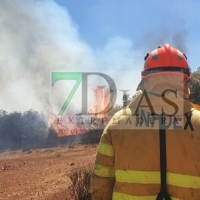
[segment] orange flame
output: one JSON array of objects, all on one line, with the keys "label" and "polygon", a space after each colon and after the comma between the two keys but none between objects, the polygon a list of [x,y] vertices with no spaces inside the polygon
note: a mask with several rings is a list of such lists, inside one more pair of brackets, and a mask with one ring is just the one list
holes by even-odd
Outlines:
[{"label": "orange flame", "polygon": [[102,118],[106,116],[106,114],[109,110],[110,106],[109,100],[110,94],[109,90],[104,87],[106,86],[98,86],[95,88],[93,88],[93,90],[95,93],[95,99],[93,109],[94,112],[96,117],[98,118]]},{"label": "orange flame", "polygon": [[61,118],[60,118],[55,115],[54,114],[51,120],[51,121],[53,125],[54,129],[59,137],[63,137],[73,135],[82,134],[87,132],[93,129],[97,129],[101,127],[105,127],[105,126],[108,121],[108,117],[107,112],[109,111],[110,107],[110,101],[109,103],[110,98],[110,94],[109,90],[104,87],[106,86],[98,86],[94,88],[92,88],[95,94],[95,96],[93,108],[93,112],[91,117],[95,117],[95,124],[91,123],[89,127],[85,127],[83,123],[80,120],[80,118],[78,118],[78,124],[76,120],[75,122],[70,121],[70,117],[71,119],[72,117],[65,116]]},{"label": "orange flame", "polygon": [[88,132],[89,130],[82,125],[78,126],[77,127],[76,123],[71,122],[70,124],[70,121],[68,117],[64,118],[53,117],[51,120],[51,121],[53,125],[54,129],[56,132],[58,136],[59,137],[63,137],[73,135],[82,134]]}]

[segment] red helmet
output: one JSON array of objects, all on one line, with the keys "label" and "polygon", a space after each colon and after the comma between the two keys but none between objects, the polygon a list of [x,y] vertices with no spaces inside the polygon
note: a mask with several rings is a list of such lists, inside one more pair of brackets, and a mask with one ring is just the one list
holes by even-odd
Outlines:
[{"label": "red helmet", "polygon": [[146,55],[145,58],[144,70],[141,73],[142,79],[152,76],[164,74],[175,74],[183,76],[188,79],[192,78],[191,77],[189,67],[187,61],[187,57],[181,52],[177,49],[170,47],[170,45],[168,44],[164,44],[166,45],[160,46],[149,54]]}]

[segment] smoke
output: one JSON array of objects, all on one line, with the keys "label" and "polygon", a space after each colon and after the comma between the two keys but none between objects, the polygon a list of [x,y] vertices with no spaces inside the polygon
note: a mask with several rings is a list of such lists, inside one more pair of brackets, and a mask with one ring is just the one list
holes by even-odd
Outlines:
[{"label": "smoke", "polygon": [[[142,42],[138,43],[138,48],[134,49],[132,41],[128,39],[120,37],[116,37],[110,38],[102,49],[96,50],[92,49],[87,43],[82,40],[78,32],[78,27],[71,18],[67,10],[63,8],[51,0],[20,0],[16,1],[8,0],[0,0],[0,28],[1,32],[0,37],[0,66],[1,70],[0,89],[1,93],[0,104],[0,108],[9,112],[18,111],[22,112],[31,109],[42,111],[46,114],[51,111],[51,107],[58,107],[57,110],[59,109],[68,94],[64,96],[63,90],[70,90],[71,84],[65,84],[65,89],[62,88],[62,84],[55,86],[56,90],[51,94],[51,72],[95,71],[103,71],[107,70],[118,71],[118,75],[110,74],[118,80],[114,82],[121,84],[118,90],[123,90],[136,89],[137,85],[140,80],[139,74],[143,67],[143,58],[147,52],[151,51],[164,43],[170,43],[181,50],[186,52],[185,38],[187,33],[184,28],[179,31],[172,33],[166,29],[155,29],[146,34],[141,40]],[[50,103],[52,94],[56,97],[53,105]],[[74,96],[74,99],[81,100],[79,96]],[[122,93],[120,99],[122,99]]]},{"label": "smoke", "polygon": [[[134,68],[138,65],[137,58],[137,53],[133,51],[132,43],[129,39],[124,39],[119,37],[111,38],[102,50],[93,50],[86,42],[82,41],[77,30],[77,26],[71,18],[67,10],[57,5],[54,1],[48,0],[41,1],[37,0],[20,0],[16,1],[8,0],[0,0],[0,28],[1,32],[0,37],[0,62],[1,70],[0,89],[1,93],[0,104],[0,108],[10,112],[15,111],[25,111],[31,109],[42,111],[47,114],[51,111],[51,107],[60,107],[66,98],[64,94],[63,90],[71,87],[71,84],[66,84],[64,89],[57,84],[57,89],[52,93],[55,97],[53,106],[50,102],[51,100],[51,72],[96,71],[101,71],[110,68],[120,70],[125,70]],[[73,98],[80,99],[78,96]],[[127,89],[123,87],[119,89]]]},{"label": "smoke", "polygon": [[185,29],[181,29],[183,30],[180,30],[174,33],[173,37],[172,38],[172,43],[174,46],[174,47],[178,49],[182,52],[186,54],[187,52],[186,40],[187,36],[187,30]]},{"label": "smoke", "polygon": [[[169,43],[170,39],[170,31],[169,33],[168,29],[162,28],[157,28],[149,32],[145,33],[139,44],[143,51],[147,51],[144,53],[150,52],[155,49],[159,46],[161,46],[166,43]],[[146,55],[145,53],[144,57]]]},{"label": "smoke", "polygon": [[99,61],[101,61],[102,65],[104,70],[109,68],[110,69],[112,68],[116,70],[131,70],[135,67],[132,66],[137,66],[138,64],[137,57],[139,57],[139,52],[138,52],[135,50],[134,49],[131,40],[123,38],[118,36],[119,37],[110,38],[107,43],[105,47],[100,51],[99,51],[97,56]]},{"label": "smoke", "polygon": [[52,1],[47,1],[21,0],[17,1],[7,0],[0,0],[0,28],[1,32],[0,37],[0,62],[1,70],[0,89],[1,93],[0,104],[0,109],[4,109],[8,111],[24,111],[33,108],[37,110],[45,111],[49,106],[49,99],[51,83],[51,71],[68,71],[77,70],[78,65],[89,70],[90,70],[95,66],[92,51],[88,45],[80,40],[77,30],[67,11]]},{"label": "smoke", "polygon": [[145,34],[143,38],[142,37],[141,42],[138,43],[142,51],[150,52],[155,49],[159,46],[161,46],[164,44],[169,44],[173,47],[179,49],[181,52],[186,53],[187,53],[187,46],[186,44],[188,32],[184,25],[184,23],[181,23],[181,27],[173,32],[168,30],[168,29],[160,27],[161,28],[157,28]]}]

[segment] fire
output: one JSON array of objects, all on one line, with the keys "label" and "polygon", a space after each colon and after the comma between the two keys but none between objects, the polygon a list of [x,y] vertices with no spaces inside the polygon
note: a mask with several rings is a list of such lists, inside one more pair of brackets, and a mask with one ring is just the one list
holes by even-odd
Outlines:
[{"label": "fire", "polygon": [[106,86],[98,86],[95,88],[93,88],[93,90],[95,93],[95,99],[93,108],[94,114],[95,114],[97,118],[102,118],[106,116],[106,114],[108,111],[110,107],[109,102],[110,98],[110,94],[109,90],[104,87]]},{"label": "fire", "polygon": [[58,136],[58,137],[62,137],[67,136],[81,134],[85,133],[89,131],[86,127],[85,129],[83,122],[82,123],[79,119],[79,125],[76,124],[77,122],[77,120],[75,124],[73,121],[71,121],[72,117],[64,117],[66,118],[56,117],[56,116],[52,118],[51,121],[56,132]]},{"label": "fire", "polygon": [[95,97],[94,100],[94,104],[92,108],[92,113],[89,114],[91,115],[88,115],[87,119],[78,115],[74,114],[75,115],[66,116],[58,117],[54,114],[51,120],[53,126],[59,138],[60,137],[82,134],[90,131],[95,129],[104,128],[107,122],[109,117],[107,113],[109,110],[111,105],[110,100],[110,91],[104,86],[98,86],[94,88],[92,88],[94,92]]}]

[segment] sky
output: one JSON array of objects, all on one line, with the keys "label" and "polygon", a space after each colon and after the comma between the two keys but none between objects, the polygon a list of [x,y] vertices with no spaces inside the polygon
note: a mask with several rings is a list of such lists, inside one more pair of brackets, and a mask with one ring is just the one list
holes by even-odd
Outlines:
[{"label": "sky", "polygon": [[[166,2],[157,0],[147,1],[143,0],[139,1],[129,0],[124,1],[122,0],[96,0],[74,1],[70,0],[66,1],[62,0],[56,0],[56,2],[68,11],[79,33],[80,38],[85,41],[94,49],[99,49],[104,48],[105,45],[111,38],[120,37],[131,41],[134,50],[141,49],[145,55],[146,51],[151,51],[157,47],[157,45],[162,45],[164,43],[174,44],[174,40],[181,40],[182,44],[181,48],[188,56],[188,60],[193,70],[195,70],[200,65],[199,48],[199,44],[200,40],[199,36],[200,28],[200,20],[199,16],[200,8],[200,2],[196,0],[191,1],[187,0],[170,0]],[[177,38],[179,36],[182,38]]]},{"label": "sky", "polygon": [[[32,109],[48,113],[53,110],[58,111],[71,90],[72,86],[75,82],[68,83],[60,81],[54,88],[51,84],[51,78],[52,72],[73,72],[77,71],[82,72],[101,72],[110,75],[114,80],[117,86],[117,90],[130,90],[130,95],[133,95],[140,80],[140,73],[143,68],[145,55],[164,43],[168,43],[173,47],[177,48],[187,55],[190,67],[194,72],[200,65],[199,47],[200,41],[200,20],[199,16],[200,10],[200,2],[196,0],[174,0],[164,1],[154,0],[150,1],[118,0],[27,0],[11,1],[13,0],[0,0],[0,66],[1,70],[0,87],[1,93],[0,104],[0,108],[9,112],[17,111],[22,112]],[[70,107],[73,109],[80,103],[81,95],[80,88],[75,95]],[[90,85],[96,83],[97,77],[90,81]],[[122,92],[119,92],[118,98],[122,99]]]}]

